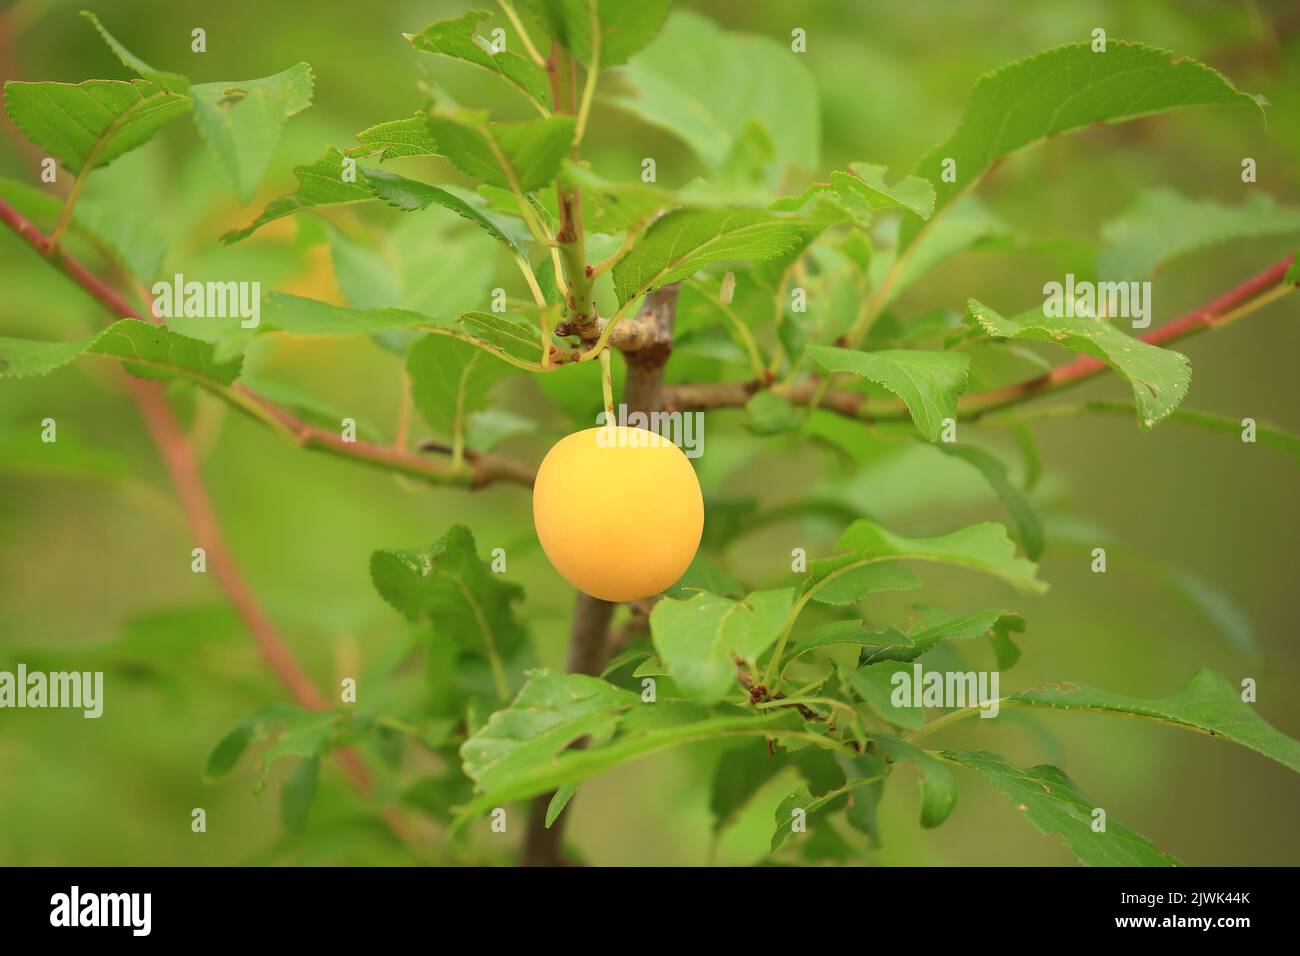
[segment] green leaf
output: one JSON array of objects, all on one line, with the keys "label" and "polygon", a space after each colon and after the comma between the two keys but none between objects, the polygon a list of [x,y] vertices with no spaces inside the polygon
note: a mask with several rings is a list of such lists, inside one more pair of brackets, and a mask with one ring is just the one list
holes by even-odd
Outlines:
[{"label": "green leaf", "polygon": [[310,65],[300,63],[280,73],[259,79],[196,84],[192,88],[194,120],[200,134],[219,160],[241,201],[246,203],[252,198],[271,159],[286,120],[311,105],[314,82]]},{"label": "green leaf", "polygon": [[545,817],[545,828],[550,829],[577,791],[577,786],[569,785],[556,790],[548,805]]},{"label": "green leaf", "polygon": [[[484,229],[462,229],[459,217],[437,216],[432,222],[421,216],[404,216],[381,237],[383,261],[391,276],[396,297],[372,302],[377,306],[403,308],[427,315],[450,317],[470,310],[483,308],[488,291],[493,288],[499,262],[496,240]],[[411,336],[405,333],[384,336],[383,344],[403,354]],[[434,327],[454,327],[456,323],[439,320]]]},{"label": "green leaf", "polygon": [[206,780],[213,781],[229,773],[249,746],[257,740],[264,738],[271,727],[275,724],[293,720],[302,720],[311,713],[289,705],[271,704],[261,708],[243,720],[231,731],[220,740],[208,757],[204,775]]},{"label": "green leaf", "polygon": [[504,782],[532,768],[550,763],[573,742],[584,737],[607,739],[625,711],[639,704],[639,696],[598,679],[578,674],[553,674],[544,670],[532,673],[510,706],[494,713],[484,725],[459,748],[464,771],[474,782],[477,790],[491,792]]},{"label": "green leaf", "polygon": [[788,754],[784,751],[770,751],[764,741],[751,741],[736,747],[730,748],[721,755],[715,768],[710,789],[710,810],[713,817],[713,832],[719,833],[733,822],[738,814],[749,802],[758,790],[788,765]]},{"label": "green leaf", "polygon": [[267,296],[262,313],[262,328],[267,331],[277,330],[302,335],[349,335],[370,334],[390,329],[423,327],[440,324],[437,319],[409,310],[393,308],[361,309],[342,306],[280,292],[274,292]]},{"label": "green leaf", "polygon": [[1131,384],[1137,402],[1139,427],[1149,429],[1172,413],[1186,395],[1190,382],[1190,362],[1181,353],[1151,345],[1122,332],[1103,320],[1092,318],[1046,318],[1041,307],[1007,319],[972,298],[968,303],[972,319],[985,334],[1001,338],[1050,342],[1083,353],[1106,363]]},{"label": "green leaf", "polygon": [[661,212],[676,205],[678,200],[674,194],[656,186],[639,182],[615,182],[597,175],[587,165],[565,160],[560,173],[561,178],[566,184],[582,189],[584,223],[588,232],[612,234],[643,227]]},{"label": "green leaf", "polygon": [[770,843],[770,852],[776,852],[790,836],[795,835],[794,828],[798,819],[797,815],[801,810],[804,815],[804,826],[809,825],[811,812],[819,809],[828,801],[815,799],[805,787],[786,796],[777,807],[774,815],[775,827]]},{"label": "green leaf", "polygon": [[683,196],[702,204],[765,205],[772,202],[774,190],[779,187],[780,173],[775,161],[775,146],[769,133],[760,119],[753,117],[745,125],[735,139],[726,158],[713,176],[706,180],[701,179],[691,182],[682,191]]},{"label": "green leaf", "polygon": [[[796,712],[757,715],[732,708],[718,717],[691,705],[668,701],[641,705],[639,696],[583,675],[561,675],[535,670],[511,707],[495,712],[488,723],[466,741],[461,750],[462,762],[482,795],[463,808],[457,820],[462,824],[469,816],[508,801],[521,800],[568,785],[577,784],[621,763],[680,745],[717,738],[743,736],[781,736],[802,733],[802,720]],[[588,736],[590,744],[582,749],[566,749],[570,742]]]},{"label": "green leaf", "polygon": [[89,80],[79,84],[7,81],[4,88],[6,106],[10,119],[27,137],[42,147],[74,174],[104,166],[119,156],[144,144],[168,121],[190,110],[191,99],[142,79],[127,81]]},{"label": "green leaf", "polygon": [[460,771],[458,766],[450,771],[441,775],[422,778],[409,786],[401,795],[402,801],[443,822],[449,822],[453,815],[453,808],[472,796],[472,784]]},{"label": "green leaf", "polygon": [[42,342],[0,337],[0,378],[19,378],[42,376],[70,362],[82,354],[102,354],[126,360],[127,367],[135,374],[151,378],[183,378],[214,389],[229,385],[240,374],[241,358],[217,361],[212,345],[180,335],[161,326],[132,319],[122,319],[95,335],[74,342]]},{"label": "green leaf", "polygon": [[995,630],[1023,630],[1024,622],[1018,612],[1003,610],[987,610],[960,617],[956,617],[933,609],[928,610],[907,632],[894,625],[884,630],[870,630],[863,620],[835,621],[819,626],[807,638],[792,647],[786,657],[785,664],[812,650],[835,645],[851,645],[860,647],[858,664],[865,665],[885,661],[910,662],[939,644],[949,640],[967,640],[993,634]]},{"label": "green leaf", "polygon": [[676,584],[664,593],[674,599],[689,599],[694,591],[706,591],[719,595],[742,598],[747,590],[741,582],[717,563],[714,559],[701,550],[696,554],[691,563]]},{"label": "green leaf", "polygon": [[590,64],[593,48],[593,35],[599,34],[599,65],[602,69],[619,65],[650,42],[663,25],[672,0],[595,0],[594,4],[589,0],[524,0],[523,5],[546,30],[551,37],[584,64]]},{"label": "green leaf", "polygon": [[1027,556],[1032,560],[1038,560],[1045,544],[1042,524],[1025,494],[1010,478],[1001,460],[984,449],[969,445],[949,443],[938,443],[935,447],[947,454],[965,461],[978,470],[1005,505],[1017,527],[1019,540]]},{"label": "green leaf", "polygon": [[295,771],[283,785],[281,793],[281,818],[287,830],[292,833],[300,833],[305,827],[311,804],[316,794],[320,761],[318,757],[300,760]]},{"label": "green leaf", "polygon": [[[795,809],[803,810],[805,822],[810,832],[815,834],[814,819],[836,809],[850,795],[861,788],[867,787],[884,779],[890,772],[888,765],[868,755],[858,755],[854,772],[841,786],[815,797],[806,788],[792,793],[782,800],[775,812],[776,827],[769,847],[773,853],[780,848],[790,836],[794,835]],[[823,819],[822,826],[829,827],[829,823]]]},{"label": "green leaf", "polygon": [[510,368],[477,346],[435,333],[424,337],[413,344],[407,353],[407,371],[411,380],[411,394],[416,407],[427,423],[445,435],[463,434],[468,414],[486,408],[490,390],[510,372]]},{"label": "green leaf", "polygon": [[871,778],[864,786],[855,789],[850,797],[845,816],[846,821],[857,830],[866,835],[872,848],[879,848],[883,843],[877,818],[877,809],[884,790],[885,778],[881,771],[889,766],[878,757],[864,752],[851,760],[841,755],[836,754],[836,759],[845,773],[847,780]]},{"label": "green leaf", "polygon": [[787,400],[768,390],[763,390],[754,394],[746,404],[746,416],[745,426],[751,433],[761,436],[768,436],[796,430],[803,420],[803,415]]},{"label": "green leaf", "polygon": [[323,156],[314,163],[295,167],[294,174],[300,184],[294,193],[271,201],[254,221],[244,229],[233,230],[223,235],[222,240],[228,244],[245,238],[267,223],[317,206],[342,204],[369,201],[375,198],[361,170],[356,169],[356,182],[344,181],[344,155],[336,147],[327,147]]},{"label": "green leaf", "polygon": [[523,258],[526,254],[522,245],[530,238],[517,220],[495,213],[484,199],[475,193],[450,187],[440,187],[413,180],[376,168],[365,168],[364,174],[371,191],[375,197],[404,211],[416,211],[435,205],[448,209],[481,228],[495,239],[504,244],[515,254]]},{"label": "green leaf", "polygon": [[477,337],[494,345],[503,353],[524,361],[537,362],[540,357],[542,340],[537,322],[515,315],[491,312],[473,311],[460,316],[460,324]]},{"label": "green leaf", "polygon": [[835,543],[835,557],[814,561],[804,585],[804,594],[814,593],[861,566],[896,560],[918,560],[939,562],[967,568],[995,576],[1023,591],[1041,594],[1048,586],[1036,578],[1037,565],[1017,555],[1003,525],[988,522],[971,525],[946,535],[927,538],[908,538],[894,534],[868,519],[860,519],[849,526]]},{"label": "green leaf", "polygon": [[956,420],[958,395],[966,388],[970,358],[966,353],[911,350],[891,350],[867,352],[824,346],[808,346],[807,353],[813,361],[830,373],[849,373],[868,379],[900,397],[905,403],[918,430],[930,442],[938,442],[945,418]]},{"label": "green leaf", "polygon": [[886,590],[909,590],[920,586],[921,580],[908,569],[896,563],[866,564],[849,570],[826,582],[813,592],[812,599],[820,603],[839,606],[848,606],[857,604],[870,594]]},{"label": "green leaf", "polygon": [[93,12],[82,10],[79,14],[90,21],[113,52],[126,67],[157,86],[175,93],[186,94],[190,88],[190,81],[184,76],[155,69],[133,54],[113,36],[105,28]]},{"label": "green leaf", "polygon": [[549,184],[556,178],[562,161],[569,152],[573,139],[575,119],[570,116],[555,116],[545,119],[508,123],[488,123],[486,114],[462,110],[437,112],[428,118],[428,126],[440,153],[445,156],[464,174],[494,186],[531,192]]},{"label": "green leaf", "polygon": [[835,668],[842,682],[881,719],[894,726],[916,731],[925,724],[925,707],[913,707],[910,703],[900,707],[893,703],[894,688],[892,682],[896,667],[892,663],[870,664],[855,669],[836,662]]},{"label": "green leaf", "polygon": [[526,643],[526,632],[514,615],[513,604],[522,599],[523,589],[491,572],[487,564],[478,557],[473,534],[463,525],[453,525],[442,538],[426,549],[398,551],[384,549],[373,553],[370,560],[371,579],[380,595],[411,622],[430,620],[435,636],[451,640],[462,648],[483,655],[489,662],[499,686],[516,683],[514,676],[503,673],[504,661],[513,658]]},{"label": "green leaf", "polygon": [[1073,683],[1053,684],[1011,695],[1009,701],[1025,705],[1059,709],[1104,712],[1150,718],[1232,741],[1273,759],[1300,773],[1300,743],[1280,732],[1258,715],[1253,706],[1242,701],[1241,690],[1213,671],[1201,669],[1179,693],[1164,698],[1148,699],[1113,693]]},{"label": "green leaf", "polygon": [[374,125],[355,135],[361,145],[347,150],[349,156],[372,156],[377,153],[380,163],[395,158],[437,155],[438,149],[432,133],[426,112],[418,112],[413,116]]},{"label": "green leaf", "polygon": [[[109,252],[128,273],[148,285],[159,271],[166,249],[166,243],[159,231],[153,214],[129,196],[123,196],[122,181],[139,173],[128,168],[129,163],[118,163],[108,170],[102,171],[87,183],[87,188],[75,208],[69,227],[72,233],[80,235]],[[0,196],[26,217],[49,230],[59,218],[63,205],[62,199],[25,183],[0,177]]]},{"label": "green leaf", "polygon": [[924,750],[900,739],[881,735],[876,740],[882,752],[893,761],[908,759],[915,762],[920,773],[919,784],[921,800],[921,826],[928,829],[940,826],[950,815],[956,804],[958,793],[955,779],[949,767]]},{"label": "green leaf", "polygon": [[799,56],[773,38],[728,32],[692,10],[675,10],[656,39],[629,63],[623,75],[632,92],[614,98],[614,104],[685,142],[711,172],[722,167],[751,119],[758,118],[771,136],[777,163],[782,167],[796,165],[810,170],[818,167],[821,110],[814,81]]},{"label": "green leaf", "polygon": [[337,741],[340,715],[332,712],[302,711],[284,718],[284,727],[278,739],[263,752],[258,782],[255,789],[259,791],[264,787],[272,766],[276,761],[288,757],[297,757],[307,760],[319,758],[330,751]]},{"label": "green leaf", "polygon": [[1243,205],[1233,206],[1209,200],[1195,200],[1166,188],[1144,190],[1126,211],[1103,226],[1101,235],[1106,246],[1098,254],[1097,271],[1102,279],[1138,279],[1150,276],[1174,258],[1234,240],[1300,233],[1300,209],[1278,207],[1272,198],[1263,193],[1253,193]]},{"label": "green leaf", "polygon": [[[1142,44],[1110,39],[1104,52],[1093,52],[1089,42],[1061,46],[1012,63],[985,75],[977,82],[956,132],[920,159],[913,172],[930,180],[936,189],[936,213],[977,182],[998,159],[1051,135],[1100,123],[1113,123],[1186,107],[1219,104],[1258,104],[1255,98],[1236,89],[1227,79],[1202,63]],[[942,165],[945,159],[955,160],[956,174],[951,182],[942,179]],[[905,247],[920,229],[906,222],[900,244]]]},{"label": "green leaf", "polygon": [[684,695],[695,702],[707,704],[719,701],[737,688],[735,656],[753,662],[776,641],[790,614],[793,604],[793,590],[781,590],[753,592],[740,602],[701,591],[685,602],[665,598],[656,604],[650,615],[650,626],[655,647]]},{"label": "green leaf", "polygon": [[1025,770],[1011,765],[998,755],[986,752],[946,753],[942,755],[977,770],[1013,803],[1040,832],[1058,834],[1079,860],[1087,865],[1106,866],[1177,866],[1181,861],[1157,848],[1151,841],[1107,817],[1105,831],[1096,833],[1092,828],[1094,803],[1086,798],[1068,776],[1054,766],[1040,765]]},{"label": "green leaf", "polygon": [[623,304],[660,286],[691,276],[708,263],[727,260],[762,260],[778,256],[802,243],[811,224],[807,219],[792,218],[754,209],[679,209],[660,218],[649,228],[640,242],[613,267],[613,279],[619,302]]},{"label": "green leaf", "polygon": [[933,211],[935,200],[934,188],[930,181],[918,176],[907,176],[891,186],[884,183],[887,166],[863,163],[851,163],[848,173],[837,171],[832,173],[829,186],[814,186],[800,198],[805,202],[814,191],[835,194],[865,210],[892,209],[906,209],[923,220],[929,219]]},{"label": "green leaf", "polygon": [[544,107],[550,106],[549,82],[545,71],[529,59],[507,50],[493,53],[488,42],[478,37],[475,32],[480,23],[490,18],[490,14],[484,11],[471,11],[458,18],[436,21],[417,34],[404,35],[417,49],[465,61],[497,74],[520,89],[536,103]]}]

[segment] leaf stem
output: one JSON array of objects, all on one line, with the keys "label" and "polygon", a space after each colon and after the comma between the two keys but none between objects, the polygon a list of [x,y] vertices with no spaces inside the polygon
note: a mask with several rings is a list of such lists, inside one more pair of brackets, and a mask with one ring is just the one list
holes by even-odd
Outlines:
[{"label": "leaf stem", "polygon": [[988,710],[990,704],[996,703],[999,709],[1027,706],[1021,702],[1008,697],[1003,697],[991,702],[987,702],[983,705],[974,705],[951,711],[931,721],[904,737],[905,741],[912,742],[926,736],[951,724],[959,722]]},{"label": "leaf stem", "polygon": [[687,284],[694,288],[712,305],[722,313],[732,327],[749,357],[751,368],[755,381],[765,383],[767,379],[766,367],[762,355],[748,326],[736,315],[734,310],[714,295],[700,281],[692,279]]},{"label": "leaf stem", "polygon": [[592,35],[591,60],[587,67],[586,78],[577,117],[574,142],[576,147],[583,139],[597,83],[601,44],[601,27],[598,14],[596,0],[588,0],[589,19]]},{"label": "leaf stem", "polygon": [[540,288],[535,274],[529,262],[519,253],[512,254],[529,288],[535,302],[539,306],[546,306],[546,300]]},{"label": "leaf stem", "polygon": [[528,55],[538,66],[545,67],[547,63],[530,39],[529,35],[515,9],[511,0],[498,0],[499,5],[506,16],[519,35]]},{"label": "leaf stem", "polygon": [[486,128],[480,128],[480,132],[488,144],[489,148],[506,178],[509,187],[519,207],[521,217],[533,238],[542,246],[549,246],[553,241],[539,221],[523,189],[517,174],[509,160]]},{"label": "leaf stem", "polygon": [[604,260],[592,267],[591,278],[596,279],[614,266],[634,245],[640,234],[640,222],[629,228],[618,249]]},{"label": "leaf stem", "polygon": [[71,222],[75,206],[79,198],[90,170],[90,166],[85,166],[77,176],[61,210],[58,220],[48,239],[47,246],[47,256],[58,250],[61,239]]}]

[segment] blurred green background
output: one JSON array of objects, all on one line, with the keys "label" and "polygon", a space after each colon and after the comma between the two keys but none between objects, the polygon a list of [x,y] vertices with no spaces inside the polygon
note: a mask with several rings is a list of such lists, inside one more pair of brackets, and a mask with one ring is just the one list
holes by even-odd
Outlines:
[{"label": "blurred green background", "polygon": [[[210,747],[249,710],[281,696],[212,579],[190,573],[191,538],[148,436],[108,364],[86,359],[47,378],[0,386],[0,669],[22,660],[109,667],[103,719],[56,711],[0,711],[0,864],[174,864],[270,862],[401,862],[403,858],[328,765],[307,835],[285,838],[271,786],[259,797],[248,762],[217,785],[200,779]],[[787,39],[794,26],[808,30],[806,62],[821,95],[822,170],[865,159],[901,170],[954,127],[975,78],[1004,62],[1088,36],[1093,27],[1199,58],[1270,101],[1267,124],[1249,110],[1202,110],[1059,137],[1006,163],[980,190],[990,207],[1027,235],[1088,243],[1147,186],[1235,203],[1257,189],[1293,206],[1300,188],[1300,17],[1293,2],[810,2],[690,3],[728,28]],[[926,591],[906,596],[960,610],[1017,602],[1029,618],[1022,663],[1003,677],[1003,692],[1059,678],[1152,697],[1174,692],[1201,666],[1259,681],[1259,712],[1287,734],[1300,735],[1296,467],[1286,454],[1169,424],[1141,434],[1129,418],[1069,418],[1035,425],[1047,473],[1034,498],[1054,527],[1041,567],[1051,592],[1028,600],[966,575],[927,575]],[[219,247],[217,238],[294,185],[290,169],[369,125],[417,110],[423,65],[461,101],[523,116],[504,87],[470,68],[416,53],[401,36],[468,7],[452,3],[81,2],[12,3],[0,10],[0,68],[4,79],[78,80],[126,74],[77,10],[86,5],[140,58],[202,81],[263,76],[307,60],[317,75],[314,107],[289,122],[260,195],[243,209],[186,120],[92,178],[86,199],[131,208],[168,254],[162,274],[238,275],[304,294],[338,298],[326,247],[290,220],[239,246]],[[547,666],[562,667],[573,595],[536,548],[525,490],[437,491],[290,446],[207,397],[174,387],[172,396],[202,455],[204,473],[230,545],[259,597],[319,683],[384,672],[409,641],[409,629],[371,588],[366,561],[374,548],[425,546],[458,520],[473,528],[482,554],[500,545],[528,595],[522,611]],[[1219,741],[1112,716],[1013,715],[945,731],[947,743],[998,750],[1017,763],[1058,762],[1107,813],[1191,864],[1300,864],[1300,780],[1277,763]],[[1005,513],[970,469],[925,448],[887,449],[852,476],[805,442],[751,437],[734,411],[710,414],[701,477],[711,498],[755,495],[772,504],[815,494],[835,497],[905,533],[932,533]],[[699,864],[710,858],[708,787],[718,748],[704,745],[634,763],[582,785],[568,834],[585,859],[602,864]],[[868,859],[883,864],[1058,864],[1072,859],[980,780],[962,775],[959,807],[939,831],[919,830],[914,783],[906,770],[888,786],[881,811],[886,843]],[[1300,430],[1294,367],[1300,339],[1294,296],[1224,331],[1180,345],[1194,363],[1190,406]],[[258,378],[292,383],[391,437],[399,414],[400,376],[395,358],[367,340],[264,338],[251,346],[245,368]],[[0,335],[71,339],[103,324],[101,310],[6,232],[0,239]],[[965,254],[907,292],[896,308],[903,316],[974,297],[1014,311],[1062,270],[1047,256],[1004,250]],[[445,214],[397,224],[422,243],[412,265],[447,311],[481,301],[497,280],[519,283]],[[1248,242],[1195,255],[1163,271],[1155,282],[1156,324],[1200,304],[1293,249],[1295,237]],[[702,172],[677,140],[598,103],[584,155],[611,178],[631,178],[641,156],[657,157],[660,182],[677,187]],[[768,586],[787,580],[790,548],[825,549],[835,529],[788,523],[742,538],[727,559],[745,580]],[[715,849],[720,863],[760,861],[787,778],[778,778]],[[1150,569],[1170,565],[1211,583],[1245,612],[1248,626],[1218,627],[1161,583]],[[36,185],[40,153],[1,119],[0,175]],[[550,410],[545,430],[506,442],[505,451],[535,461],[568,424]],[[535,413],[540,403],[532,383],[511,381],[501,407]],[[363,676],[360,694],[399,701],[419,687]],[[1089,573],[1086,548],[1103,535],[1114,547],[1107,575]],[[41,418],[58,420],[60,450],[52,459],[38,437]],[[1114,376],[1091,383],[1077,397],[1124,397]],[[1243,156],[1258,160],[1259,183],[1239,181]],[[208,833],[190,832],[191,808],[207,808]],[[190,53],[190,30],[207,29],[207,54]],[[670,378],[692,370],[690,358],[670,365]],[[434,160],[408,174],[438,176]]]}]

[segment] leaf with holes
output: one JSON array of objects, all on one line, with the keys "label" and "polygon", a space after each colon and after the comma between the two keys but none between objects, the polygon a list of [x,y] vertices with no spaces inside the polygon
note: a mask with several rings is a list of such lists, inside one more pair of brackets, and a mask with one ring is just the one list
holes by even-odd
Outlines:
[{"label": "leaf with holes", "polygon": [[206,83],[192,86],[194,120],[199,132],[217,157],[241,201],[246,203],[251,199],[272,157],[286,120],[311,105],[314,81],[310,65],[300,63],[280,73],[255,80]]}]

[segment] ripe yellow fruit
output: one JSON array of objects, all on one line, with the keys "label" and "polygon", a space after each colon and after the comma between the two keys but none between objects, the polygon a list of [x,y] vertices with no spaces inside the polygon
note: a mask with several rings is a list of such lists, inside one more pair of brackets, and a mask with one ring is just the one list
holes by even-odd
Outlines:
[{"label": "ripe yellow fruit", "polygon": [[593,597],[618,602],[654,595],[676,583],[696,555],[703,528],[703,503],[700,485],[690,461],[675,444],[650,431],[621,426],[592,428],[568,435],[552,447],[539,467],[533,495],[534,521],[539,540],[551,564],[573,586]]}]

